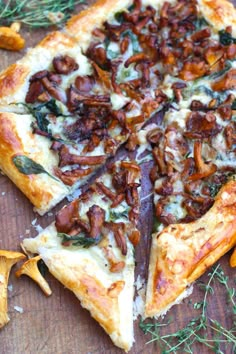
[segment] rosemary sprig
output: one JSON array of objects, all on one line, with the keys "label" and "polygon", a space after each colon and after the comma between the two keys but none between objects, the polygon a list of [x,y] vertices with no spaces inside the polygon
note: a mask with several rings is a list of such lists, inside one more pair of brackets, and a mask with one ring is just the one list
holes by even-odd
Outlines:
[{"label": "rosemary sprig", "polygon": [[[221,348],[223,344],[225,346],[231,346],[232,353],[236,352],[236,320],[233,321],[233,327],[229,329],[224,328],[220,322],[207,316],[207,301],[209,296],[214,294],[213,281],[217,281],[224,286],[227,294],[229,303],[233,309],[233,315],[236,315],[236,298],[235,289],[230,287],[228,283],[228,278],[219,264],[209,273],[209,280],[207,284],[200,283],[201,288],[204,290],[204,294],[203,301],[194,304],[194,309],[201,310],[200,316],[194,318],[183,328],[174,333],[168,334],[162,334],[162,328],[167,326],[170,322],[162,324],[157,322],[147,323],[140,321],[140,327],[144,333],[151,335],[151,339],[148,343],[156,341],[160,346],[162,354],[177,353],[195,353],[193,346],[194,344],[199,343],[206,346],[213,352],[220,354],[224,354]],[[209,333],[212,333],[211,337],[209,337]]]},{"label": "rosemary sprig", "polygon": [[75,6],[79,4],[85,2],[82,0],[9,0],[5,1],[0,1],[0,24],[10,24],[14,22],[18,21],[32,28],[39,28],[51,26],[53,24],[63,24],[69,17],[71,12],[75,10]]}]

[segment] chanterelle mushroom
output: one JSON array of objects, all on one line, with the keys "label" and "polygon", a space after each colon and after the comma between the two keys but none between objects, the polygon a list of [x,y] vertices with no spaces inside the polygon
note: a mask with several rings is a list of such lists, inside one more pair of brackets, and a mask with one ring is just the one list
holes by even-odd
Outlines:
[{"label": "chanterelle mushroom", "polygon": [[25,43],[25,41],[17,31],[18,27],[15,23],[14,26],[8,27],[0,27],[0,48],[7,49],[7,50],[16,51],[20,50],[24,47]]},{"label": "chanterelle mushroom", "polygon": [[10,321],[7,312],[7,288],[10,271],[13,265],[19,261],[25,258],[25,255],[21,253],[17,252],[2,250],[0,250],[0,328],[1,328]]},{"label": "chanterelle mushroom", "polygon": [[215,173],[217,168],[215,164],[210,163],[210,164],[205,163],[201,155],[202,146],[202,142],[200,141],[195,141],[194,146],[194,158],[197,171],[198,172],[193,174],[187,178],[191,181],[195,181],[199,179],[207,177]]},{"label": "chanterelle mushroom", "polygon": [[50,296],[52,293],[52,292],[48,284],[41,274],[38,268],[37,264],[38,262],[41,258],[40,256],[35,256],[37,257],[31,258],[22,265],[21,267],[15,274],[18,278],[23,274],[28,276],[36,282],[42,290],[46,296]]}]

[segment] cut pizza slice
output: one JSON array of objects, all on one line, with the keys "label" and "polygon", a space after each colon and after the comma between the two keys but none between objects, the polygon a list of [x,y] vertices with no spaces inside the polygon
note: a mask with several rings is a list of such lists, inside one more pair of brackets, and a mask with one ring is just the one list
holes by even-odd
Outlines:
[{"label": "cut pizza slice", "polygon": [[150,176],[154,184],[155,228],[152,240],[147,290],[145,316],[150,317],[164,315],[169,308],[190,294],[191,290],[190,284],[199,277],[236,243],[235,224],[235,200],[236,184],[234,180],[235,171],[235,152],[232,148],[233,142],[229,142],[226,132],[234,125],[231,104],[228,105],[228,119],[223,115],[221,108],[227,106],[227,97],[225,102],[220,102],[216,109],[208,112],[201,109],[195,111],[192,106],[177,110],[172,108],[164,116],[160,125],[146,133],[146,140],[151,144],[154,161]]},{"label": "cut pizza slice", "polygon": [[223,186],[212,207],[206,214],[196,221],[186,224],[173,224],[168,226],[158,233],[153,234],[150,260],[145,309],[145,317],[151,317],[163,315],[168,311],[170,307],[179,302],[185,297],[189,295],[189,286],[205,272],[207,268],[213,264],[236,244],[236,181],[231,181]]},{"label": "cut pizza slice", "polygon": [[136,227],[139,215],[139,201],[140,167],[134,162],[125,160],[117,162],[110,167],[108,172],[94,182],[85,193],[61,210],[56,216],[56,220],[35,238],[25,239],[22,244],[27,251],[40,254],[50,271],[62,284],[73,292],[81,302],[82,306],[89,310],[92,315],[110,336],[115,345],[128,352],[133,342],[133,315],[132,310],[133,306],[134,282],[134,247],[139,241],[140,235]]}]

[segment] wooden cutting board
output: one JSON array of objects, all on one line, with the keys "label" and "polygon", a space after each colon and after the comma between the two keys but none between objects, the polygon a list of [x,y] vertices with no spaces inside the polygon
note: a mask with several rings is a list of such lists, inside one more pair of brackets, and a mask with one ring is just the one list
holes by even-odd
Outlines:
[{"label": "wooden cutting board", "polygon": [[[88,312],[81,307],[75,296],[66,289],[48,273],[46,277],[52,289],[53,293],[51,297],[46,298],[37,286],[28,278],[23,276],[19,281],[14,275],[17,265],[12,271],[9,281],[10,286],[9,293],[9,315],[11,320],[7,326],[0,331],[0,354],[109,354],[120,354],[124,352],[115,347],[103,330],[90,316]],[[0,175],[0,249],[20,250],[20,244],[23,238],[38,234],[33,224],[45,227],[54,219],[55,212],[68,201],[63,202],[50,213],[42,217],[33,212],[31,204],[6,176]],[[152,227],[152,203],[151,196],[142,202],[141,220],[139,225],[142,235],[142,240],[136,251],[137,272],[142,278],[146,279]],[[196,317],[197,313],[193,308],[194,302],[203,300],[203,294],[198,285],[195,285],[193,294],[181,304],[171,309],[170,314],[174,320],[166,329],[166,333],[171,333],[183,327],[191,318]],[[226,306],[225,297],[225,290],[218,283],[214,285],[215,293],[209,300],[208,315],[220,321],[227,328],[232,327],[233,312]],[[143,334],[139,327],[140,318],[135,323],[135,335],[136,341],[129,354],[146,354],[161,353],[161,349],[156,343],[146,344],[151,338]],[[20,31],[26,40],[27,47],[32,47],[50,31],[44,30],[31,31],[24,29]],[[24,55],[26,48],[20,52],[13,53],[6,51],[0,50],[0,71]],[[236,270],[230,269],[228,263],[229,254],[219,261],[229,278],[229,284],[234,288],[236,277]],[[151,188],[148,176],[150,166],[143,164],[142,198],[149,194]],[[195,354],[213,353],[208,349],[199,345],[194,350]],[[23,313],[16,312],[15,305],[23,309]],[[209,278],[205,275],[200,280],[206,283]],[[233,353],[228,349],[224,349],[224,354]]]}]

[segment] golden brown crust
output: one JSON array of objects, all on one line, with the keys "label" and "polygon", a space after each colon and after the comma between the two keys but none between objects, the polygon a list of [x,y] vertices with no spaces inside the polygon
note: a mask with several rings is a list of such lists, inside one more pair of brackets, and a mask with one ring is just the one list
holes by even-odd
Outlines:
[{"label": "golden brown crust", "polygon": [[[101,325],[106,331],[109,334],[113,333],[116,327],[116,314],[118,310],[118,297],[119,293],[117,292],[116,296],[110,294],[109,290],[111,286],[107,288],[97,279],[93,276],[87,274],[88,270],[91,265],[82,262],[79,268],[72,270],[77,273],[75,278],[71,277],[68,277],[68,268],[60,269],[60,274],[58,273],[58,269],[54,268],[53,264],[50,263],[50,270],[52,273],[55,272],[54,276],[59,279],[64,286],[70,290],[75,293],[82,303],[84,307],[90,310],[93,316]],[[54,258],[56,265],[58,261]]]},{"label": "golden brown crust", "polygon": [[132,246],[128,241],[128,253],[124,257],[117,249],[113,239],[109,241],[109,246],[120,260],[124,261],[125,265],[121,272],[112,273],[107,265],[108,260],[103,249],[104,245],[99,245],[93,246],[88,249],[84,248],[78,248],[62,247],[60,238],[57,236],[57,232],[54,222],[34,239],[25,239],[23,242],[25,249],[33,253],[39,253],[53,275],[56,278],[66,287],[73,292],[80,301],[82,306],[91,312],[92,316],[104,329],[108,333],[115,344],[128,352],[133,343],[132,316],[133,287],[134,281],[134,267],[133,250]]},{"label": "golden brown crust", "polygon": [[174,224],[167,227],[160,233],[153,235],[153,239],[149,269],[149,275],[147,289],[147,295],[145,313],[146,317],[151,317],[160,315],[173,305],[178,297],[182,294],[192,282],[198,278],[213,264],[236,244],[236,181],[229,181],[220,191],[212,208],[201,218],[194,222],[187,224]]},{"label": "golden brown crust", "polygon": [[[119,275],[114,277],[112,273],[108,274],[104,274],[103,267],[93,260],[91,256],[84,256],[82,252],[78,252],[76,257],[79,261],[73,262],[73,254],[69,255],[62,252],[42,249],[41,255],[48,267],[51,273],[66,287],[73,292],[80,301],[83,307],[90,311],[92,316],[105,330],[117,346],[128,352],[132,344],[132,334],[130,324],[132,327],[132,320],[125,313],[130,313],[130,309],[126,310],[124,306],[132,306],[133,288],[134,277],[133,276],[133,267],[128,267]],[[125,318],[127,322],[124,324]]]},{"label": "golden brown crust", "polygon": [[49,33],[44,39],[42,39],[36,47],[36,48],[40,47],[41,48],[51,49],[55,55],[59,50],[72,47],[75,45],[75,41],[64,33],[57,31]]},{"label": "golden brown crust", "polygon": [[22,115],[20,116],[13,113],[0,113],[0,157],[0,167],[8,176],[21,190],[30,200],[35,206],[40,214],[43,214],[60,201],[68,193],[68,189],[63,185],[61,181],[56,181],[46,174],[30,175],[25,175],[19,172],[12,160],[13,157],[18,154],[26,155],[43,166],[47,171],[51,172],[53,167],[57,163],[57,158],[49,148],[50,141],[49,141],[43,137],[33,134],[30,128],[32,121],[32,117],[29,115]]},{"label": "golden brown crust", "polygon": [[236,267],[236,247],[235,247],[232,254],[231,253],[230,261],[231,262],[229,262],[231,267]]},{"label": "golden brown crust", "polygon": [[20,87],[24,85],[24,82],[27,76],[30,72],[29,68],[23,65],[19,64],[12,64],[12,65],[8,67],[5,71],[0,74],[0,101],[5,100],[5,97],[13,94],[13,92],[16,92]]},{"label": "golden brown crust", "polygon": [[232,26],[233,31],[232,32],[235,37],[236,33],[236,10],[233,4],[226,0],[198,0],[199,8],[203,15],[206,19],[213,27],[217,31],[221,30],[227,27],[228,26]]}]

